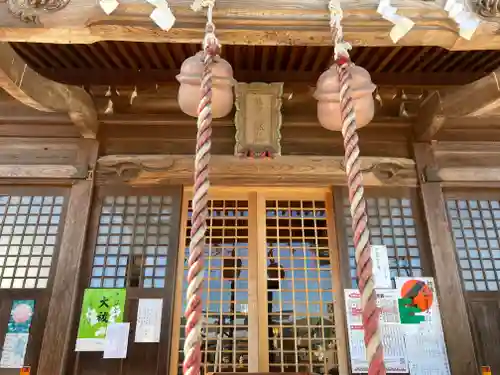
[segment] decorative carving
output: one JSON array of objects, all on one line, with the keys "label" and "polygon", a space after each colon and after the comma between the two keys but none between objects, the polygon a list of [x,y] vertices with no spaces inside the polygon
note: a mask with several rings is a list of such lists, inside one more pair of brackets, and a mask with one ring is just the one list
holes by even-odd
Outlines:
[{"label": "decorative carving", "polygon": [[475,6],[476,12],[481,16],[486,18],[499,17],[500,15],[500,0],[477,0]]},{"label": "decorative carving", "polygon": [[[321,157],[305,156],[280,156],[270,160],[250,160],[243,158],[237,158],[231,155],[212,155],[211,159],[210,170],[211,177],[214,184],[272,185],[277,183],[281,186],[299,184],[318,186],[324,184],[345,184],[345,173],[343,163],[344,157],[326,156]],[[193,155],[110,155],[101,157],[98,161],[97,180],[98,184],[111,184],[119,181],[135,185],[162,184],[192,184],[193,168]],[[385,185],[414,186],[417,182],[414,160],[404,158],[376,157],[361,157],[361,168],[363,172],[366,186],[381,186]]]},{"label": "decorative carving", "polygon": [[71,0],[7,0],[8,9],[11,13],[22,21],[28,23],[39,23],[39,17],[40,13],[47,12],[52,12],[60,10],[67,6]]},{"label": "decorative carving", "polygon": [[142,172],[158,173],[159,172],[166,172],[174,166],[175,160],[159,160],[156,158],[150,162],[146,156],[145,160],[137,159],[115,160],[112,162],[100,162],[99,174],[105,178],[112,178],[117,177],[122,181],[128,182],[138,178]]},{"label": "decorative carving", "polygon": [[[410,165],[409,165],[405,159],[398,159],[396,158],[375,160],[374,158],[369,158],[374,161],[368,162],[368,158],[365,158],[363,167],[360,171],[364,174],[371,174],[378,180],[387,184],[395,183],[414,174],[414,168]],[[345,171],[345,165],[343,159],[339,164],[341,169]]]},{"label": "decorative carving", "polygon": [[235,155],[240,156],[270,156],[272,157],[281,155],[281,135],[280,131],[282,123],[282,117],[281,112],[283,89],[283,83],[238,83],[236,86],[236,111],[235,118],[236,134]]}]

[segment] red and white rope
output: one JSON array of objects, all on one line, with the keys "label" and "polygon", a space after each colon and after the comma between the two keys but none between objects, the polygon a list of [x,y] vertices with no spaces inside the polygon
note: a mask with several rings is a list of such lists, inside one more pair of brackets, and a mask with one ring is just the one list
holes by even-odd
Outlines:
[{"label": "red and white rope", "polygon": [[186,318],[183,371],[183,375],[200,375],[201,353],[202,303],[202,290],[204,278],[204,256],[206,225],[208,213],[209,169],[212,127],[212,64],[219,51],[219,44],[214,32],[215,28],[211,20],[212,3],[208,9],[208,19],[205,39],[203,45],[204,52],[203,57],[204,69],[201,82],[201,98],[198,109],[196,148],[194,172],[194,192],[192,201],[191,236],[188,263],[187,287],[186,298],[187,304],[184,316]]},{"label": "red and white rope", "polygon": [[385,375],[386,371],[384,363],[379,323],[380,311],[377,305],[377,300],[374,283],[368,222],[362,175],[360,165],[357,129],[354,106],[350,86],[351,77],[349,69],[351,64],[348,52],[350,45],[344,42],[341,23],[342,13],[339,3],[332,0],[329,5],[331,16],[331,26],[334,33],[335,58],[340,84],[340,96],[342,127],[342,132],[344,140],[345,156],[345,164],[348,184],[350,207],[354,237],[355,254],[359,289],[361,294],[362,316],[367,359],[369,366],[368,375]]}]

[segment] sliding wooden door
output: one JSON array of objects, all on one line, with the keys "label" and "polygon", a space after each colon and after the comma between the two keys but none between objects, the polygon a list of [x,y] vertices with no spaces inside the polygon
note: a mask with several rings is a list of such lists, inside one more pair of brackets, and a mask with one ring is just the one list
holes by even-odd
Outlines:
[{"label": "sliding wooden door", "polygon": [[[11,327],[9,323],[13,301],[23,301],[24,305],[32,303],[34,308],[23,365],[31,367],[31,374],[36,375],[39,356],[47,315],[57,261],[60,238],[63,228],[66,205],[67,190],[63,188],[53,187],[22,188],[18,187],[0,187],[0,347],[5,348],[13,343],[6,344],[6,335]],[[14,368],[9,368],[13,363],[6,360],[0,367],[0,375],[19,375],[19,369],[14,360]],[[20,348],[24,341],[18,336],[14,342]],[[11,359],[18,357],[12,355]],[[8,352],[4,349],[4,355]]]},{"label": "sliding wooden door", "polygon": [[[94,204],[84,268],[86,274],[82,279],[81,292],[86,288],[125,288],[127,296],[124,314],[125,321],[131,322],[127,357],[123,359],[103,359],[103,352],[72,352],[73,362],[68,373],[74,375],[164,375],[168,368],[168,355],[171,335],[172,309],[172,299],[175,288],[175,273],[177,262],[177,256],[179,225],[179,216],[182,198],[182,187],[156,188],[101,187],[97,190]],[[162,326],[159,343],[136,343],[134,339],[136,326],[138,303],[141,298],[163,298]]]},{"label": "sliding wooden door", "polygon": [[[238,190],[217,190],[211,194],[205,263],[203,350],[203,372],[313,372],[319,374],[338,374],[339,356],[345,361],[345,345],[342,314],[335,314],[342,300],[338,274],[337,249],[333,231],[330,192],[325,190]],[[176,299],[177,303],[173,323],[180,322],[180,328],[174,335],[171,375],[181,373],[183,354],[185,320],[183,316],[185,298],[191,210],[191,202],[187,193],[183,208],[181,244],[178,275],[183,275],[183,279],[178,279]]]}]

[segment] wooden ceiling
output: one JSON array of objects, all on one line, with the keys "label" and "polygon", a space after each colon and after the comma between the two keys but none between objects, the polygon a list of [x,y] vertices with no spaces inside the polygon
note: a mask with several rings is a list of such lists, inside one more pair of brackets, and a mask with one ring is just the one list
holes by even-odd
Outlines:
[{"label": "wooden ceiling", "polygon": [[[31,67],[44,76],[60,82],[77,85],[147,85],[174,81],[183,60],[200,50],[198,44],[113,42],[101,42],[89,45],[75,44],[12,43],[13,47],[28,63]],[[355,47],[351,54],[353,61],[369,70],[375,83],[379,85],[398,86],[433,86],[462,85],[478,79],[500,66],[500,51],[477,51],[451,52],[438,47]],[[224,46],[222,54],[231,64],[235,71],[235,78],[239,81],[274,81],[314,83],[318,77],[331,64],[332,48],[323,46],[254,46],[230,45]]]}]

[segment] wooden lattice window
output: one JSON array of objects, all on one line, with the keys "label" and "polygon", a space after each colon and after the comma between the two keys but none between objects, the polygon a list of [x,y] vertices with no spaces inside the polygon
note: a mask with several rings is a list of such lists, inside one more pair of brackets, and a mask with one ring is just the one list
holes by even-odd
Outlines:
[{"label": "wooden lattice window", "polygon": [[298,200],[287,201],[283,200],[266,200],[267,294],[268,312],[269,362],[271,372],[308,372],[318,374],[327,374],[332,370],[336,370],[338,365],[334,315],[334,291],[328,238],[326,206],[324,201]]},{"label": "wooden lattice window", "polygon": [[97,288],[117,288],[130,287],[153,288],[164,288],[171,231],[172,227],[173,201],[173,196],[126,195],[114,196],[107,195],[102,199],[97,238],[94,253],[90,286]]},{"label": "wooden lattice window", "polygon": [[[416,217],[410,197],[374,196],[367,196],[367,210],[369,218],[369,223],[372,245],[386,245],[393,282],[396,276],[423,276],[423,268],[420,253],[420,245],[418,239]],[[348,200],[345,196],[343,201],[345,222],[347,234],[350,272],[353,288],[357,287],[355,252],[353,241],[352,222]]]},{"label": "wooden lattice window", "polygon": [[500,286],[500,247],[499,243],[500,231],[500,204],[499,200],[477,199],[447,199],[447,205],[448,215],[455,242],[456,250],[464,287],[466,291],[498,291]]},{"label": "wooden lattice window", "polygon": [[[203,315],[204,323],[202,346],[202,371],[205,375],[210,372],[248,372],[248,332],[249,328],[248,313],[249,247],[248,200],[210,200],[209,205],[209,213],[205,252],[205,281],[203,293],[204,307]],[[184,262],[184,280],[186,280],[188,267],[187,258],[189,254],[189,244],[192,209],[190,200],[188,212],[188,222],[186,228]],[[179,348],[178,373],[182,373],[184,334],[186,321],[183,317],[180,328],[181,338]],[[187,285],[183,280],[183,310],[185,307],[185,296]]]},{"label": "wooden lattice window", "polygon": [[0,195],[0,289],[21,289],[44,288],[48,287],[51,270],[54,260],[63,210],[64,196],[14,195]]}]

